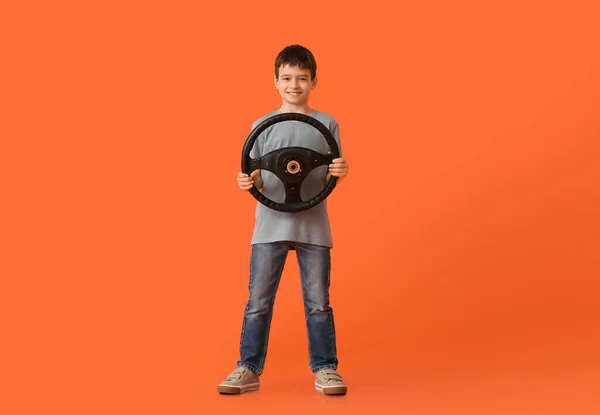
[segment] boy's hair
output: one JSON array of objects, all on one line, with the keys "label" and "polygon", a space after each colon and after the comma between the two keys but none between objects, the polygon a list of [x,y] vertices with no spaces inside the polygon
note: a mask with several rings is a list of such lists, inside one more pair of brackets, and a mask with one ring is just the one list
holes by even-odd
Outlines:
[{"label": "boy's hair", "polygon": [[288,65],[293,67],[297,66],[301,69],[306,69],[310,70],[311,78],[313,81],[316,77],[316,70],[317,68],[316,61],[311,51],[300,45],[291,45],[284,48],[277,56],[275,60],[275,74],[276,78],[279,78],[279,67]]}]

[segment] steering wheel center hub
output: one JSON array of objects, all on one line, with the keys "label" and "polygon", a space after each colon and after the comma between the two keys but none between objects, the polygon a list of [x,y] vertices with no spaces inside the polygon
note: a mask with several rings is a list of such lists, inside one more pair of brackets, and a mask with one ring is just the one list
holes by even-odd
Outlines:
[{"label": "steering wheel center hub", "polygon": [[301,167],[300,163],[296,160],[291,160],[286,163],[286,171],[287,173],[295,175],[301,172]]}]

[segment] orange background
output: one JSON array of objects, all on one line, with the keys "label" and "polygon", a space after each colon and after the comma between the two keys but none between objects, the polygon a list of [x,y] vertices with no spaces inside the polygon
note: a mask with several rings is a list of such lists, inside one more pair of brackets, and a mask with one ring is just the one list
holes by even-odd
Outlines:
[{"label": "orange background", "polygon": [[[2,201],[2,372],[1,414],[107,414],[334,413],[487,414],[599,414],[600,366],[599,300],[600,252],[600,53],[597,2],[418,2],[410,5],[376,1],[354,4],[330,1],[321,3],[143,2],[22,2],[1,6],[2,63],[0,177]],[[308,361],[298,270],[294,254],[290,254],[276,302],[268,358],[260,392],[234,397],[218,396],[216,386],[234,367],[247,292],[249,249],[256,200],[236,187],[242,147],[254,119],[280,106],[279,97],[272,83],[274,58],[280,49],[295,42],[309,47],[317,57],[319,82],[311,105],[337,118],[350,174],[328,199],[334,235],[332,297],[338,333],[339,369],[350,387],[347,397],[323,397],[314,391]]]}]

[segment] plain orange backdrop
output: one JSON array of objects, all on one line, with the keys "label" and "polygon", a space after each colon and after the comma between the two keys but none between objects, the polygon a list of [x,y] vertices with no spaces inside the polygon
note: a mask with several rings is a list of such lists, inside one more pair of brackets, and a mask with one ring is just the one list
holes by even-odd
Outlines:
[{"label": "plain orange backdrop", "polygon": [[[177,2],[6,2],[0,8],[2,53],[0,146],[2,354],[0,400],[1,414],[81,414],[362,413],[460,414],[527,413],[598,414],[600,382],[600,283],[600,37],[597,1],[462,1],[454,2]],[[340,370],[350,387],[347,397],[320,397],[311,386],[297,260],[290,254],[276,302],[268,355],[261,392],[234,397],[218,396],[216,386],[234,367],[247,292],[249,252],[256,200],[236,187],[242,147],[253,121],[281,104],[273,83],[273,60],[281,48],[297,42],[310,48],[317,58],[319,83],[311,105],[337,118],[350,173],[328,199],[334,236],[331,300],[337,323]]]}]

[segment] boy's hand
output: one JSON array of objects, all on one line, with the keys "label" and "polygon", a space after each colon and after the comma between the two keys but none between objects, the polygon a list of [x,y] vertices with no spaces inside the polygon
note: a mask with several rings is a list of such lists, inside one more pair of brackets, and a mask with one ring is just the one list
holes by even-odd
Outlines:
[{"label": "boy's hand", "polygon": [[347,174],[349,168],[348,163],[345,159],[341,158],[337,158],[332,161],[332,164],[329,165],[329,175],[333,176],[338,177],[338,182],[344,178]]},{"label": "boy's hand", "polygon": [[240,189],[246,191],[252,188],[253,183],[259,190],[263,187],[260,178],[260,170],[258,169],[253,171],[249,177],[246,173],[239,172],[237,178],[238,185]]}]

